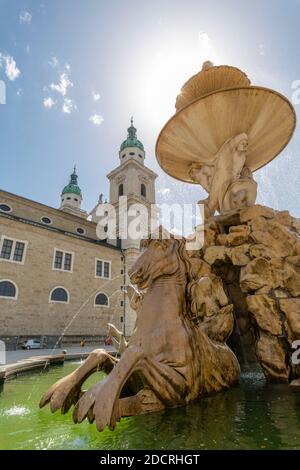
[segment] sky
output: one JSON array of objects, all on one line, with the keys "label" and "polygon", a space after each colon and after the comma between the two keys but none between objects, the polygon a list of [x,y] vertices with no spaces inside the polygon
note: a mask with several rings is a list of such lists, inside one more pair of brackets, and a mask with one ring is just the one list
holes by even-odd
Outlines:
[{"label": "sky", "polygon": [[[175,99],[185,81],[201,69],[203,61],[210,59],[217,65],[226,64],[238,67],[245,71],[253,84],[275,89],[293,101],[298,117],[300,106],[300,51],[300,0],[101,0],[0,0],[0,78],[6,87],[6,104],[0,105],[0,188],[54,207],[60,205],[60,194],[76,164],[83,196],[82,207],[89,212],[95,205],[101,192],[108,198],[108,182],[105,176],[119,164],[118,153],[121,142],[125,139],[131,115],[146,150],[146,165],[159,174],[156,186],[158,202],[177,202],[194,203],[205,196],[205,192],[196,186],[179,182],[166,175],[160,168],[155,157],[155,143],[160,130],[174,112]],[[300,132],[298,127],[288,147],[272,162],[253,175],[258,182],[258,202],[280,210],[289,210],[294,216],[300,216]]]}]

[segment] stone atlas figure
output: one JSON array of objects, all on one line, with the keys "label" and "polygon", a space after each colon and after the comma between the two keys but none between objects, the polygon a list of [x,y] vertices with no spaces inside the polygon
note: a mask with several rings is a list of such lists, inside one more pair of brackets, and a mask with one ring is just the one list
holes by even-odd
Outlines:
[{"label": "stone atlas figure", "polygon": [[[255,204],[257,186],[252,173],[275,157],[288,143],[295,128],[295,111],[286,98],[272,90],[251,85],[247,76],[235,67],[223,66],[215,67],[208,61],[199,73],[189,79],[176,99],[176,113],[163,128],[157,140],[156,152],[159,163],[166,172],[179,180],[201,185],[208,193],[205,204],[204,244],[199,250],[189,251],[184,239],[177,239],[160,228],[155,236],[141,242],[144,250],[129,272],[130,282],[127,292],[137,316],[135,329],[128,342],[112,324],[108,326],[119,347],[120,358],[116,358],[101,349],[95,350],[79,368],[53,385],[41,398],[40,408],[49,403],[52,413],[59,409],[65,414],[74,404],[73,420],[79,422],[86,418],[101,431],[107,426],[112,430],[122,417],[157,411],[170,407],[183,406],[191,401],[238,384],[240,373],[240,363],[251,358],[260,364],[267,380],[300,386],[300,367],[292,361],[293,342],[300,338],[300,222],[286,211],[280,212]],[[83,383],[90,375],[101,370],[108,375],[85,392]]]},{"label": "stone atlas figure", "polygon": [[214,160],[211,165],[196,166],[192,164],[189,174],[194,182],[198,183],[209,193],[209,197],[205,200],[199,202],[204,204],[206,218],[213,216],[216,210],[220,213],[224,213],[237,208],[254,204],[256,199],[256,192],[257,184],[253,179],[251,171],[245,166],[248,144],[248,139],[247,134],[242,133],[226,141],[217,153]]}]

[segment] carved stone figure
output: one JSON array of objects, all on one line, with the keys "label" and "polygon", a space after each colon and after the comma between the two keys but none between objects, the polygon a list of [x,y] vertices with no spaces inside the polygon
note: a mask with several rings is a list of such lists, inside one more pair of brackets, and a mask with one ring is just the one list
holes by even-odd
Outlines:
[{"label": "carved stone figure", "polygon": [[253,179],[251,170],[245,166],[248,144],[248,138],[246,134],[242,133],[226,141],[215,156],[214,160],[211,165],[206,165],[198,166],[192,164],[189,173],[194,182],[199,183],[209,194],[208,198],[200,202],[204,203],[205,207],[205,216],[209,217],[213,216],[216,210],[221,214],[228,212],[235,209],[249,206],[255,204],[256,194],[256,184]]},{"label": "carved stone figure", "polygon": [[[188,285],[193,281],[191,263],[185,249],[185,240],[177,240],[172,236],[168,239],[149,239],[142,242],[145,250],[133,266],[129,273],[131,281],[143,290],[147,289],[139,308],[135,329],[119,361],[103,350],[95,350],[78,369],[52,386],[39,403],[41,407],[49,402],[53,412],[60,408],[64,414],[71,406],[75,405],[73,416],[75,422],[80,422],[87,417],[91,423],[95,419],[98,431],[103,430],[107,425],[111,430],[122,416],[142,413],[185,404],[201,396],[222,390],[236,384],[239,379],[240,369],[236,357],[225,343],[210,339],[205,327],[201,327],[198,321],[202,314],[202,308],[197,297],[196,302],[199,309],[199,315],[193,300],[194,287],[188,289]],[[86,378],[98,370],[102,370],[108,374],[107,378],[97,383],[84,393],[81,388]],[[213,313],[218,314],[217,301],[221,305],[226,303],[226,297],[219,284],[216,292],[211,293],[219,298],[214,302]],[[193,306],[193,313],[190,308],[190,302]]]}]

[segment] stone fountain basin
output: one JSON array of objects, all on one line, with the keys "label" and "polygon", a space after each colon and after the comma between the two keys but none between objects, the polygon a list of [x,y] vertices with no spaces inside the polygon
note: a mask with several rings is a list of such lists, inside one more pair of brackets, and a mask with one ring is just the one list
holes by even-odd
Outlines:
[{"label": "stone fountain basin", "polygon": [[241,133],[247,133],[249,141],[246,164],[252,171],[259,169],[278,155],[288,143],[294,131],[296,123],[295,111],[289,101],[281,94],[270,89],[256,86],[240,87],[217,90],[194,101],[175,114],[165,125],[159,135],[156,145],[156,153],[158,161],[163,170],[171,176],[182,181],[194,183],[189,174],[191,164],[211,164],[217,152],[226,140]]},{"label": "stone fountain basin", "polygon": [[[122,419],[114,431],[105,430],[99,434],[94,424],[90,425],[86,420],[78,426],[72,422],[71,411],[66,415],[52,414],[48,408],[38,409],[39,398],[49,386],[79,366],[78,362],[66,361],[63,366],[53,366],[41,371],[37,370],[7,379],[0,394],[0,449],[108,449],[200,449],[300,449],[300,391],[285,385],[267,385],[260,371],[243,371],[240,385],[223,393],[194,402],[188,406],[157,413]],[[96,381],[101,380],[102,375],[96,374],[89,379],[88,388]]]}]

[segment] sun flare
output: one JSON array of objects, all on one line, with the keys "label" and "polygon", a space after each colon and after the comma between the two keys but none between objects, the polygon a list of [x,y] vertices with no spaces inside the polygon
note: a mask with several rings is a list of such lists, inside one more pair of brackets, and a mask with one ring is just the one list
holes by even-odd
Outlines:
[{"label": "sun flare", "polygon": [[155,126],[160,126],[174,114],[175,110],[175,98],[179,93],[182,86],[188,78],[200,70],[204,61],[209,60],[216,64],[221,63],[217,53],[213,42],[206,32],[200,32],[198,36],[198,40],[192,48],[181,43],[176,44],[172,43],[162,48],[154,55],[149,60],[145,61],[141,74],[140,81],[140,91],[139,96],[142,101],[148,117]]}]

